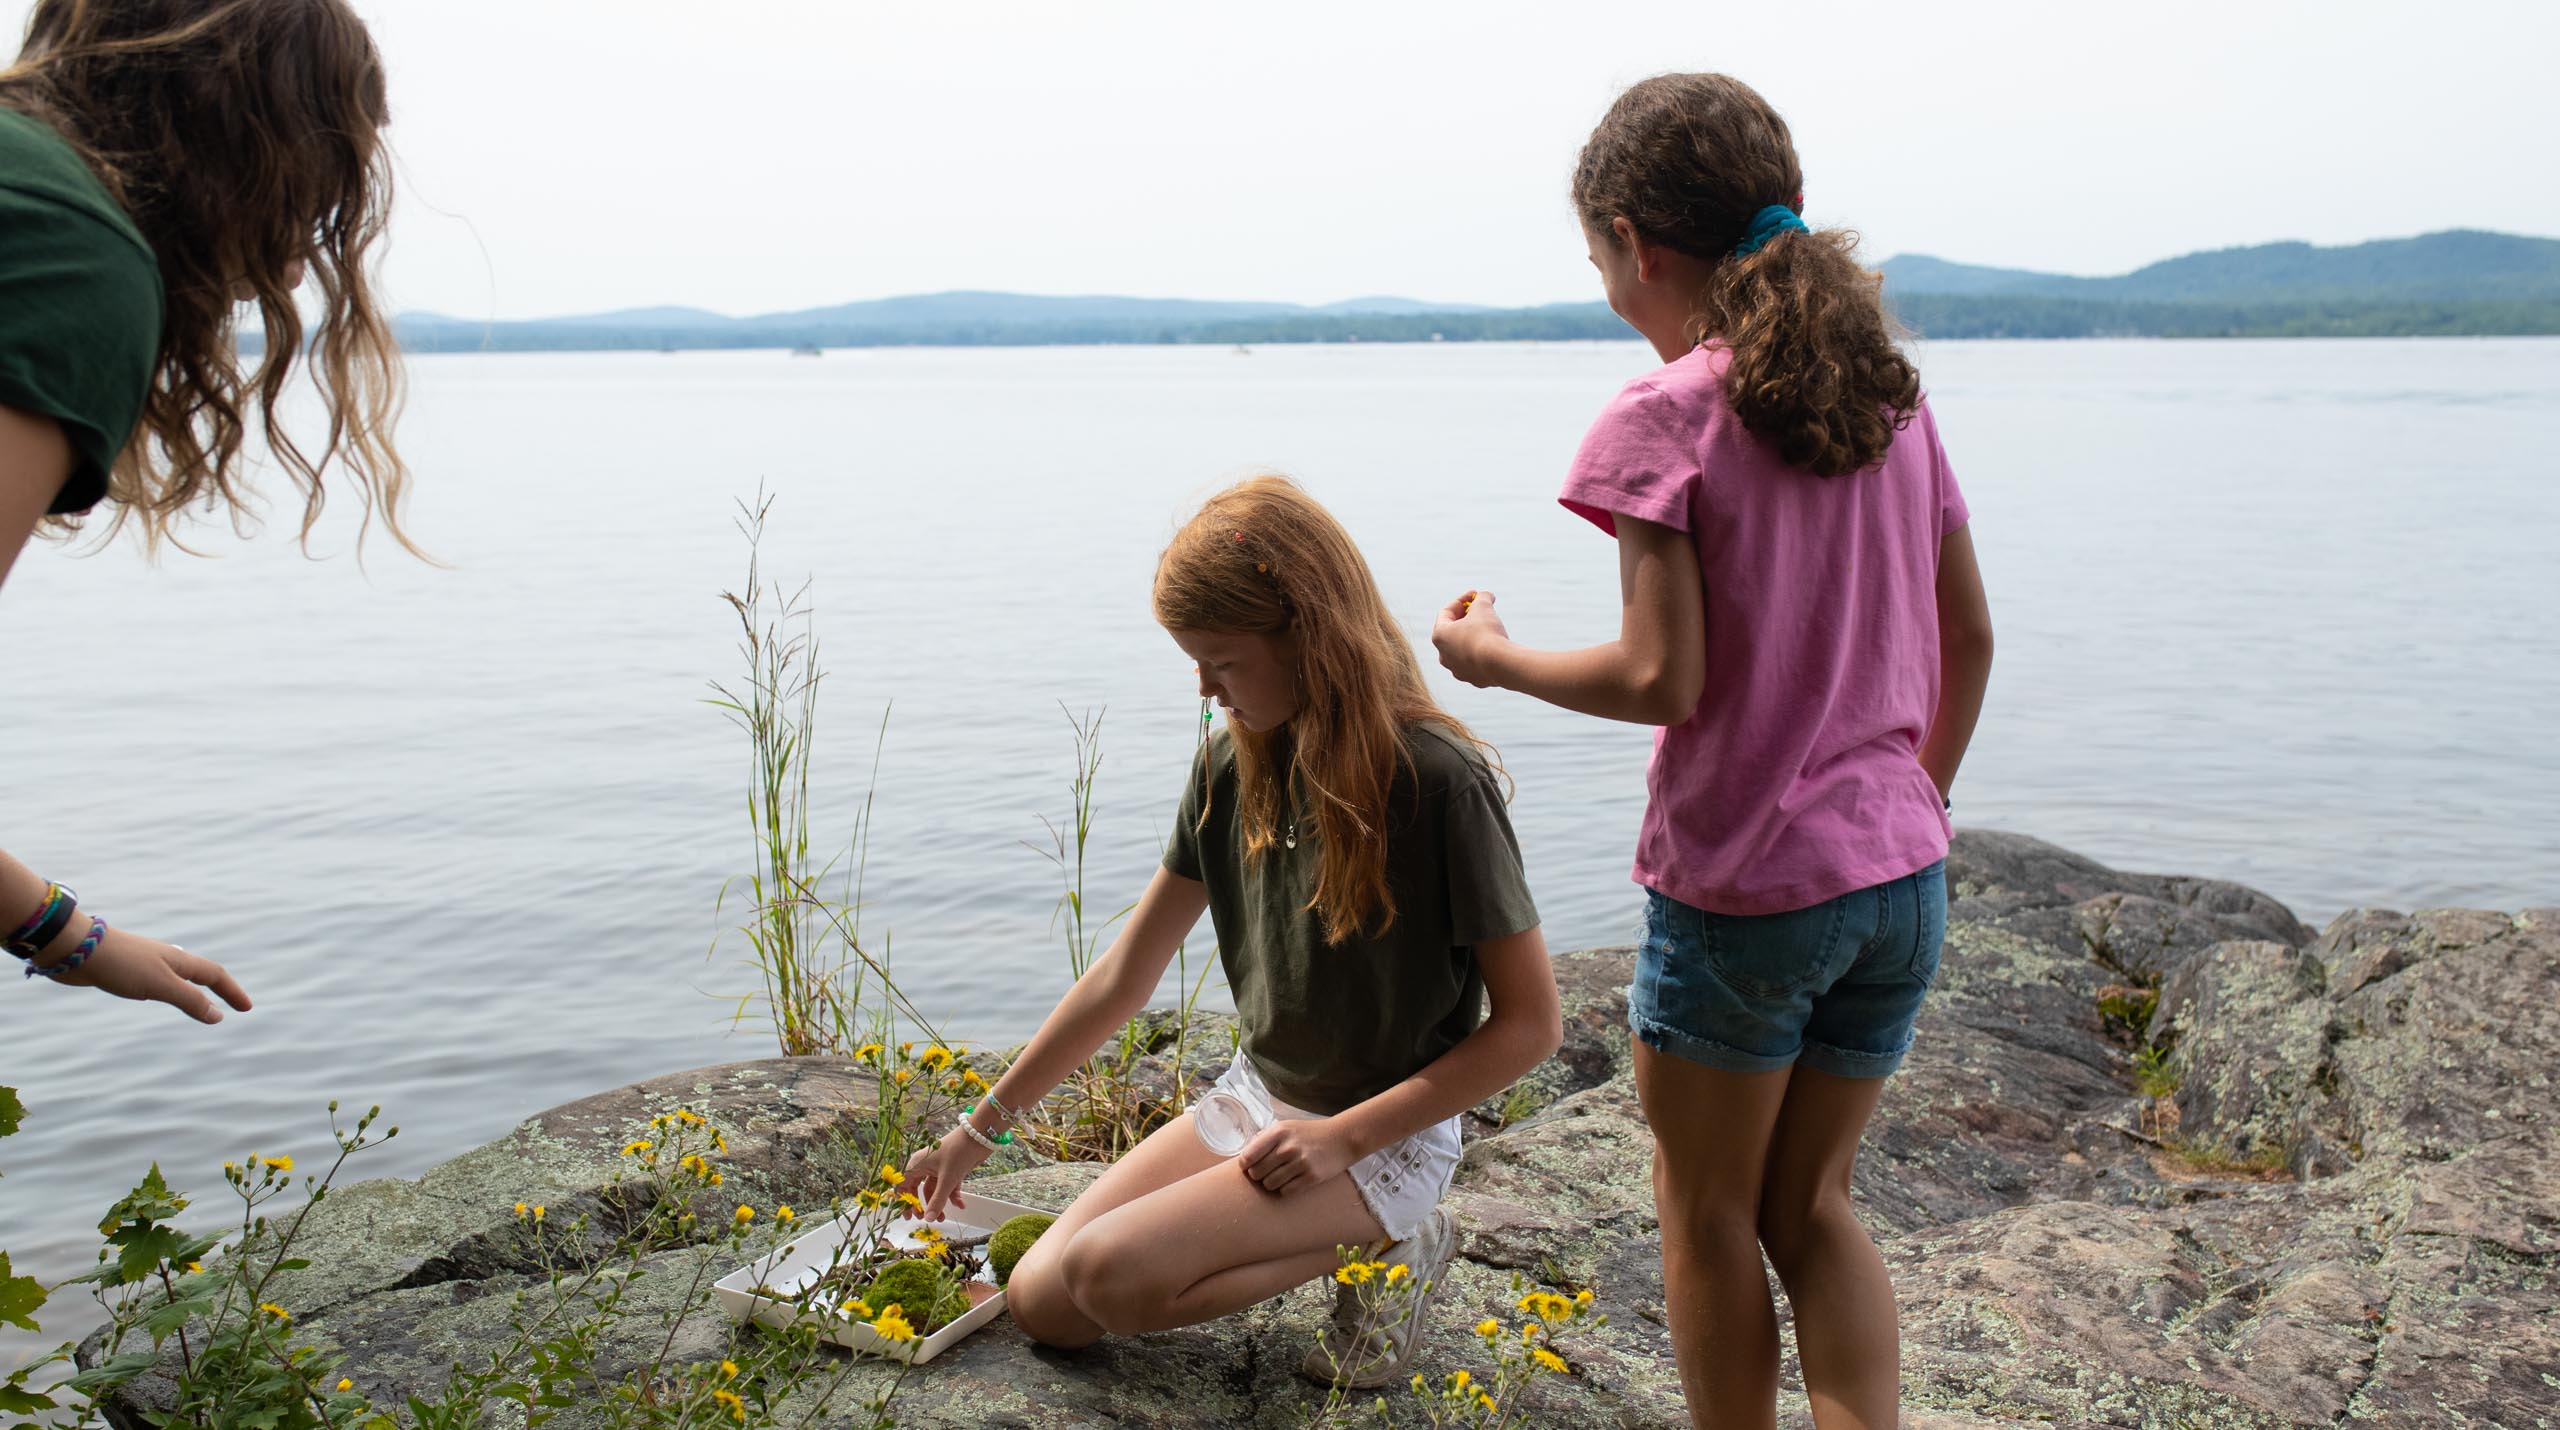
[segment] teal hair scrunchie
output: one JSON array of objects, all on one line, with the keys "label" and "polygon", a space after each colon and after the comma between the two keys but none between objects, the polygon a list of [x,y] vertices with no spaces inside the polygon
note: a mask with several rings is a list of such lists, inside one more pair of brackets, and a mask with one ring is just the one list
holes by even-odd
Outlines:
[{"label": "teal hair scrunchie", "polygon": [[1756,252],[1779,233],[1787,231],[1809,231],[1807,226],[1795,211],[1786,206],[1774,204],[1762,208],[1755,214],[1742,239],[1734,250],[1735,256],[1747,256]]}]

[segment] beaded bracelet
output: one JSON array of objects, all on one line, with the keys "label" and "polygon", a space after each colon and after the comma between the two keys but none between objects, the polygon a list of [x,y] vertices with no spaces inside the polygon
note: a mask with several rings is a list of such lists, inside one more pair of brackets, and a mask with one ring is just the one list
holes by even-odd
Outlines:
[{"label": "beaded bracelet", "polygon": [[38,966],[29,960],[22,975],[28,977],[42,976],[57,980],[76,969],[96,950],[108,930],[107,922],[101,917],[91,916],[91,926],[88,934],[77,946],[72,954],[62,962],[51,966]]},{"label": "beaded bracelet", "polygon": [[48,947],[70,923],[77,909],[77,895],[65,885],[48,882],[46,896],[35,913],[6,940],[5,945],[10,953],[22,959],[31,959]]},{"label": "beaded bracelet", "polygon": [[[998,1133],[992,1138],[976,1129],[969,1119],[974,1113],[977,1105],[973,1103],[963,1108],[962,1128],[975,1140],[992,1152],[1000,1145],[1012,1144],[1015,1140],[1015,1134],[1009,1130]],[[1004,1109],[989,1096],[988,1100],[1001,1113]]]}]

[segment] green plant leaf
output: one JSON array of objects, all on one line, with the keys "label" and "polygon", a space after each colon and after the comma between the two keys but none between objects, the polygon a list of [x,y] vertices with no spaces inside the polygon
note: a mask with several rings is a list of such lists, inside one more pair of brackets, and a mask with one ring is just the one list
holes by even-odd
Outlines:
[{"label": "green plant leaf", "polygon": [[41,1330],[32,1313],[48,1300],[47,1292],[35,1278],[12,1275],[9,1258],[5,1251],[0,1251],[0,1322],[33,1332]]},{"label": "green plant leaf", "polygon": [[187,1238],[178,1228],[157,1225],[130,1229],[118,1233],[109,1241],[122,1246],[122,1251],[117,1263],[119,1276],[126,1282],[138,1281],[148,1278],[165,1262],[187,1245]]},{"label": "green plant leaf", "polygon": [[156,1347],[190,1320],[201,1315],[208,1315],[217,1307],[218,1299],[210,1295],[180,1297],[153,1307],[143,1322],[144,1328]]},{"label": "green plant leaf", "polygon": [[14,1088],[0,1085],[0,1136],[12,1135],[20,1128],[24,1114],[24,1108]]},{"label": "green plant leaf", "polygon": [[152,1368],[158,1358],[154,1351],[135,1351],[117,1355],[99,1365],[70,1376],[62,1383],[65,1388],[89,1394],[111,1389]]}]

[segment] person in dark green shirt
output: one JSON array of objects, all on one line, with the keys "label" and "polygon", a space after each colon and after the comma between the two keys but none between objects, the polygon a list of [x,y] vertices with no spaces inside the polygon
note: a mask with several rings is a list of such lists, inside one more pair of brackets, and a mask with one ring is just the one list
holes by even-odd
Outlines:
[{"label": "person in dark green shirt", "polygon": [[1459,1116],[1545,1060],[1562,1040],[1557,993],[1498,782],[1478,742],[1430,698],[1418,663],[1354,544],[1331,515],[1285,478],[1257,477],[1215,496],[1177,534],[1157,567],[1154,615],[1197,665],[1201,694],[1227,707],[1228,727],[1204,738],[1161,865],[1108,953],[1084,975],[968,1118],[907,1168],[930,1217],[967,1204],[960,1188],[1006,1122],[1038,1101],[1150,999],[1180,939],[1209,911],[1238,1010],[1239,1054],[1213,1090],[1108,1170],[1023,1256],[1007,1285],[1010,1310],[1027,1333],[1055,1347],[1191,1324],[1233,1312],[1337,1269],[1345,1247],[1385,1260],[1386,1315],[1346,1277],[1330,1329],[1300,1368],[1312,1378],[1368,1388],[1401,1378],[1456,1231],[1441,1203],[1459,1158]]},{"label": "person in dark green shirt", "polygon": [[[0,71],[0,583],[38,533],[68,534],[95,508],[157,545],[187,512],[236,511],[244,493],[245,444],[256,438],[302,492],[306,537],[320,508],[322,471],[332,466],[398,543],[405,472],[390,441],[401,367],[367,272],[390,202],[383,67],[365,27],[343,0],[38,0],[18,60]],[[216,962],[109,924],[67,890],[0,851],[0,941],[32,973],[134,999],[162,1000],[207,1023],[250,1001],[236,980]],[[297,366],[307,367],[326,408],[328,441],[311,450],[292,440],[275,410]],[[264,355],[245,369],[234,339],[241,304],[255,304],[264,330]],[[307,324],[293,294],[307,270],[321,276],[317,321]],[[18,808],[42,808],[37,789],[13,790]]]}]

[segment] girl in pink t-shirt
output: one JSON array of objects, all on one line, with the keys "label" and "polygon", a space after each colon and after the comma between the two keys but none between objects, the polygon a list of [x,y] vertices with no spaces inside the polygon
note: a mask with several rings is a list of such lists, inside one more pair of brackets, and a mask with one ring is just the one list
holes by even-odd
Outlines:
[{"label": "girl in pink t-shirt", "polygon": [[1621,95],[1581,152],[1572,193],[1611,307],[1650,341],[1665,365],[1626,384],[1587,434],[1565,483],[1562,504],[1617,537],[1623,609],[1618,639],[1576,651],[1534,651],[1511,642],[1487,592],[1468,592],[1441,613],[1434,638],[1445,666],[1470,683],[1508,687],[1586,714],[1659,726],[1633,876],[1647,891],[1646,934],[1629,1000],[1637,1085],[1653,1133],[1668,1312],[1689,1407],[1698,1425],[1770,1424],[1778,1379],[1777,1319],[1759,1265],[1764,1250],[1788,1292],[1812,1411],[1821,1426],[1895,1424],[1899,1385],[1896,1309],[1885,1267],[1850,1205],[1850,1174],[1862,1133],[1937,971],[1945,917],[1946,798],[1979,713],[1993,642],[1963,504],[1917,378],[1848,232],[1806,229],[1800,167],[1785,124],[1751,88],[1720,74],[1649,79]]}]

